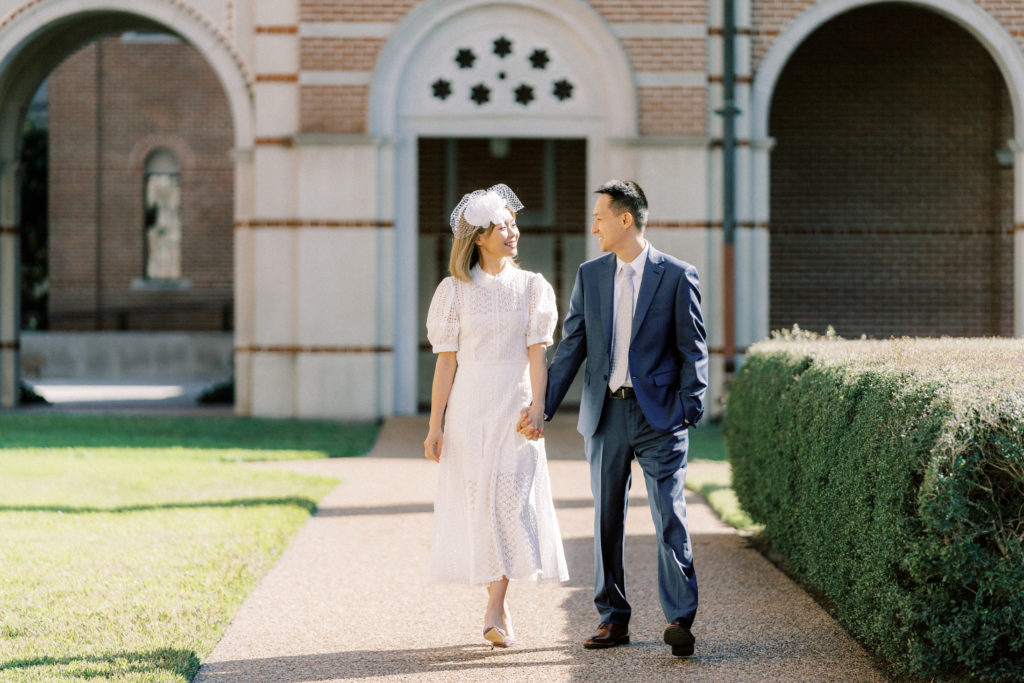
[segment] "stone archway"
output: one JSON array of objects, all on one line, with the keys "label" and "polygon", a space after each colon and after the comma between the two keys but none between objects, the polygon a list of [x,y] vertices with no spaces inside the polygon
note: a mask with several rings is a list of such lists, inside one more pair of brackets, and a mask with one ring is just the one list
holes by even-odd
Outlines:
[{"label": "stone archway", "polygon": [[[950,0],[929,0],[910,3],[884,3],[909,5],[934,12],[960,26],[987,51],[1006,84],[1013,120],[1013,139],[1007,142],[1008,152],[1012,150],[1014,174],[1013,193],[1014,250],[1013,303],[1013,335],[1024,336],[1024,232],[1019,228],[1024,220],[1024,148],[1021,142],[1024,132],[1024,55],[1014,39],[1002,25],[976,5]],[[780,35],[757,67],[752,89],[749,120],[751,146],[750,165],[752,181],[747,209],[755,224],[768,225],[770,221],[770,156],[774,141],[769,138],[769,120],[772,102],[780,76],[794,54],[809,36],[829,21],[853,9],[882,4],[884,0],[835,0],[814,5],[802,14]],[[755,267],[750,270],[757,275],[747,285],[749,290],[761,292],[753,301],[751,316],[759,321],[758,337],[768,333],[769,252],[766,238],[764,247],[748,255]]]},{"label": "stone archway", "polygon": [[[18,304],[19,224],[20,218],[17,164],[21,124],[29,101],[41,83],[57,64],[78,48],[104,35],[127,31],[170,31],[194,46],[210,64],[222,84],[233,118],[235,148],[240,151],[251,149],[253,136],[252,78],[230,43],[213,24],[194,11],[189,11],[177,0],[53,0],[49,2],[29,2],[0,19],[0,56],[4,62],[0,75],[0,407],[17,405],[19,386],[19,319]],[[248,170],[249,161],[243,153],[235,155],[235,218],[251,213],[247,201],[251,194],[245,189],[251,176]],[[244,286],[236,282],[236,292],[244,292]]]},{"label": "stone archway", "polygon": [[[614,142],[632,139],[638,134],[635,98],[624,96],[634,85],[629,63],[621,49],[608,50],[619,43],[591,6],[578,0],[528,0],[506,5],[488,0],[427,0],[416,7],[401,23],[379,56],[370,95],[370,133],[394,141],[394,171],[388,193],[395,210],[395,300],[394,341],[395,413],[406,414],[416,412],[418,335],[417,218],[419,174],[417,166],[417,140],[421,137],[462,138],[582,138],[586,140],[586,185],[595,186],[609,174],[618,151]],[[438,63],[448,64],[460,47],[488,50],[487,42],[502,38],[543,50],[555,65],[561,61],[564,72],[555,79],[573,84],[574,99],[537,98],[536,115],[511,92],[483,103],[469,98],[466,92],[458,107],[437,96],[431,86],[443,80],[455,88],[473,85],[462,82],[457,67],[450,76],[436,72]],[[502,78],[498,72],[481,83],[490,91]],[[579,206],[581,217],[590,207]]]}]

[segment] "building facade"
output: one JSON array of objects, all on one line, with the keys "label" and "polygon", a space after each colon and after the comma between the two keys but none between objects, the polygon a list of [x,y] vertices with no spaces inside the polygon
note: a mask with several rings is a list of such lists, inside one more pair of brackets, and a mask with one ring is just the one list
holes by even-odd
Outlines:
[{"label": "building facade", "polygon": [[38,85],[69,53],[112,31],[171,31],[195,47],[220,82],[232,125],[234,334],[237,411],[244,415],[367,418],[417,411],[430,364],[422,330],[424,310],[445,262],[447,209],[467,190],[504,180],[524,195],[522,264],[549,277],[564,309],[577,263],[598,253],[588,230],[593,188],[611,177],[631,177],[643,184],[652,205],[648,237],[659,248],[695,264],[701,274],[709,333],[713,411],[732,360],[775,327],[833,325],[842,335],[1024,335],[1024,21],[1017,1],[919,0],[909,3],[862,0],[509,0],[364,0],[2,0],[0,4],[0,385],[3,405],[14,403],[18,369],[16,136],[23,111]]},{"label": "building facade", "polygon": [[48,216],[49,259],[47,320],[50,331],[118,330],[123,331],[230,331],[233,324],[233,206],[232,119],[219,80],[202,55],[187,43],[168,35],[129,33],[93,42],[67,58],[48,78]]}]

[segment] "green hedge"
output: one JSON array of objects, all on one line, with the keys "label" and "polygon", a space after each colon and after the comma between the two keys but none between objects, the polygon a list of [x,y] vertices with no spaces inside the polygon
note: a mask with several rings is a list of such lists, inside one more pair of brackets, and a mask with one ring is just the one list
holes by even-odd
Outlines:
[{"label": "green hedge", "polygon": [[1024,680],[1024,340],[1000,339],[852,341],[789,335],[755,345],[730,387],[724,429],[738,499],[794,573],[829,597],[841,622],[901,674],[942,679]]}]

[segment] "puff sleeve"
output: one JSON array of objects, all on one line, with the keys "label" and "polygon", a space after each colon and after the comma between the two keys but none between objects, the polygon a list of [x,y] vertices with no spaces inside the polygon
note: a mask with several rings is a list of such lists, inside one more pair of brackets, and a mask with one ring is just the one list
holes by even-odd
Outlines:
[{"label": "puff sleeve", "polygon": [[456,304],[457,293],[454,278],[446,277],[438,286],[434,294],[428,311],[426,323],[428,340],[430,341],[434,353],[457,351],[459,338],[459,322]]},{"label": "puff sleeve", "polygon": [[553,344],[553,335],[557,320],[557,306],[553,289],[540,273],[535,273],[531,279],[528,294],[528,312],[526,334],[526,345],[531,346],[539,343],[549,345]]}]

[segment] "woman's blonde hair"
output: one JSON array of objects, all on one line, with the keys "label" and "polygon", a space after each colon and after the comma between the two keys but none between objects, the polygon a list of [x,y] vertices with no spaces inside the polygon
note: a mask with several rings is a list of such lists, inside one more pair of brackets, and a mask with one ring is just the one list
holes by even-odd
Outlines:
[{"label": "woman's blonde hair", "polygon": [[[488,226],[479,228],[470,235],[464,238],[457,238],[453,239],[449,265],[449,270],[452,276],[467,283],[472,281],[471,269],[479,262],[479,251],[475,242],[480,235],[487,236],[496,227],[493,223]],[[515,268],[519,267],[513,257],[506,258],[507,264]],[[516,212],[512,212],[513,220]]]}]

